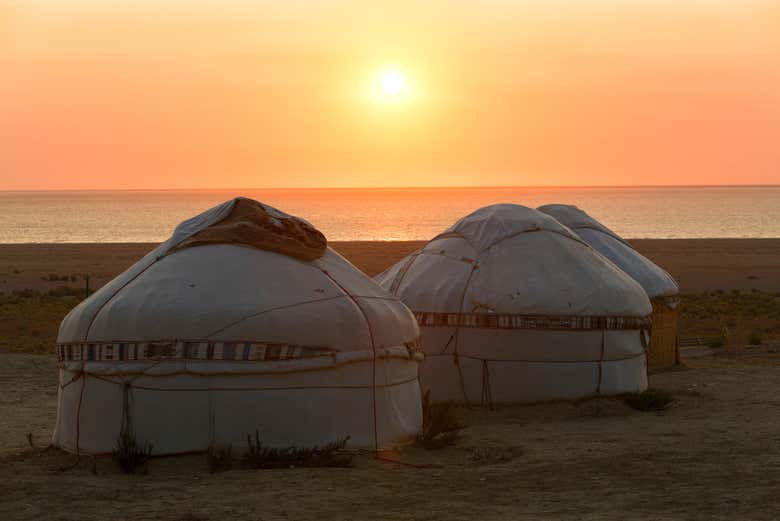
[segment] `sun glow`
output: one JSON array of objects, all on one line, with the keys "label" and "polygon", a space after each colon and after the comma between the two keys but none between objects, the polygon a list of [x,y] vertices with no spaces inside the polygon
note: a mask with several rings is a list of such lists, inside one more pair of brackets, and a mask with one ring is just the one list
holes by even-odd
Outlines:
[{"label": "sun glow", "polygon": [[394,70],[387,70],[381,74],[380,79],[382,90],[388,95],[395,96],[401,93],[404,89],[406,82],[406,78],[400,71]]},{"label": "sun glow", "polygon": [[411,87],[409,78],[403,70],[397,67],[390,67],[388,66],[380,70],[374,77],[372,89],[374,101],[381,103],[397,103],[408,100],[411,94]]}]

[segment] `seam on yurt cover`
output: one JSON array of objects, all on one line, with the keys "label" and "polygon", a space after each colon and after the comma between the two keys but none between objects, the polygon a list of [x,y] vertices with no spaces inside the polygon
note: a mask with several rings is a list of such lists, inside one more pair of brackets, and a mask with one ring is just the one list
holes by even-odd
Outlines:
[{"label": "seam on yurt cover", "polygon": [[517,231],[507,235],[503,236],[481,250],[477,250],[479,254],[483,253],[497,245],[505,241],[527,233],[547,232],[557,234],[579,243],[591,249],[591,246],[583,240],[574,235],[565,233],[561,231],[550,229],[536,227],[538,228]]},{"label": "seam on yurt cover", "polygon": [[573,234],[566,233],[562,231],[539,227],[520,230],[501,236],[488,245],[481,249],[477,248],[475,244],[467,237],[460,232],[455,231],[443,233],[433,238],[430,242],[444,238],[460,238],[464,240],[470,245],[477,255],[480,255],[493,247],[505,241],[526,233],[547,232],[557,234],[566,237],[587,247],[592,248],[587,242]]},{"label": "seam on yurt cover", "polygon": [[124,289],[157,262],[162,258],[158,256],[144,268],[122,285],[103,302],[93,314],[87,327],[84,336],[84,342],[88,341],[89,333],[97,317],[111,300]]},{"label": "seam on yurt cover", "polygon": [[243,316],[205,335],[206,338],[210,338],[246,320],[271,312],[309,304],[322,302],[344,298],[344,295],[337,295],[330,297],[326,297],[288,304],[265,309],[248,315]]},{"label": "seam on yurt cover", "polygon": [[440,256],[457,262],[463,262],[469,264],[473,264],[477,262],[476,259],[463,256],[458,257],[446,254],[442,251],[436,251],[422,250],[421,254],[436,256]]},{"label": "seam on yurt cover", "polygon": [[409,256],[406,263],[402,267],[396,275],[393,280],[390,286],[389,291],[392,295],[397,296],[397,291],[401,284],[403,279],[412,265],[416,260],[423,252],[423,250],[418,250]]},{"label": "seam on yurt cover", "polygon": [[453,238],[459,238],[465,241],[471,246],[475,253],[479,253],[478,249],[471,240],[460,232],[453,231],[451,232],[445,232],[436,236],[430,240],[428,244],[435,241],[440,239]]},{"label": "seam on yurt cover", "polygon": [[[252,314],[241,317],[223,327],[205,335],[207,339],[222,332],[246,320],[251,319],[269,312],[277,311],[283,309],[287,309],[303,305],[322,302],[344,298],[351,298],[346,295],[339,295],[335,296],[309,300],[266,309]],[[355,295],[356,298],[383,300],[392,301],[394,302],[398,299],[373,295]]]},{"label": "seam on yurt cover", "polygon": [[633,250],[636,251],[634,247],[632,246],[626,241],[617,235],[615,233],[593,225],[579,225],[570,227],[574,230],[583,229],[588,229],[600,232],[601,233],[616,240],[621,243]]}]

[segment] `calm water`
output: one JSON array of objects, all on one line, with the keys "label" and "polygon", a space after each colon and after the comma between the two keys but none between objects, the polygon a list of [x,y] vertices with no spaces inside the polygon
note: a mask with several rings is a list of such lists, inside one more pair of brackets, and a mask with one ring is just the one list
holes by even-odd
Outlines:
[{"label": "calm water", "polygon": [[407,240],[431,238],[462,216],[479,207],[497,202],[511,202],[533,207],[549,203],[576,204],[623,236],[629,238],[695,238],[780,237],[780,186],[768,187],[548,188],[350,189],[190,191],[0,192],[0,243],[63,242],[157,242],[166,239],[180,221],[236,195],[248,196],[309,220],[332,240]]}]

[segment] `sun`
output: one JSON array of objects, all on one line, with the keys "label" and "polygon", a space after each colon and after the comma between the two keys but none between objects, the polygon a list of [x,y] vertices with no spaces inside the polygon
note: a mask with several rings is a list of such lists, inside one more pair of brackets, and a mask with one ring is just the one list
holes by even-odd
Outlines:
[{"label": "sun", "polygon": [[396,96],[400,94],[404,91],[406,84],[406,78],[402,71],[390,69],[381,72],[379,76],[379,81],[383,92],[390,96]]},{"label": "sun", "polygon": [[400,104],[409,100],[411,96],[411,86],[409,77],[403,69],[395,66],[386,66],[376,72],[373,78],[371,90],[374,101],[383,105],[387,104],[394,105]]}]

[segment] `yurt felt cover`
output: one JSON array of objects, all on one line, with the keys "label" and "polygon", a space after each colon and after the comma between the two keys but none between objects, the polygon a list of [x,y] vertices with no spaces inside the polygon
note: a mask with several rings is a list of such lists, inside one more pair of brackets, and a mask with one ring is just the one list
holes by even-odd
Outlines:
[{"label": "yurt felt cover", "polygon": [[650,298],[667,297],[676,296],[679,292],[679,286],[670,274],[638,252],[623,239],[614,232],[577,207],[571,205],[552,204],[539,207],[538,210],[555,218],[561,223],[574,231],[578,236],[640,283]]},{"label": "yurt felt cover", "polygon": [[[239,444],[258,427],[255,422],[264,419],[264,443],[277,446],[317,444],[348,434],[355,446],[383,446],[417,435],[421,418],[417,365],[418,327],[411,311],[330,248],[311,262],[257,246],[257,241],[206,242],[178,247],[210,227],[229,221],[237,206],[250,212],[262,205],[261,215],[284,221],[295,220],[292,230],[304,230],[304,237],[294,239],[317,252],[320,242],[314,226],[267,206],[238,197],[179,224],[172,237],[78,305],[63,319],[57,341],[61,372],[59,411],[54,443],[70,450],[110,452],[122,419],[122,389],[127,383],[135,395],[135,426],[154,443],[157,454],[204,450],[213,439]],[[274,238],[272,246],[289,240]]]},{"label": "yurt felt cover", "polygon": [[652,309],[647,296],[639,284],[549,215],[519,205],[499,204],[477,210],[374,279],[404,301],[418,316],[426,358],[421,367],[421,385],[431,388],[434,401],[450,399],[472,401],[486,390],[493,374],[492,393],[498,401],[534,401],[636,391],[646,387],[645,347]]}]

